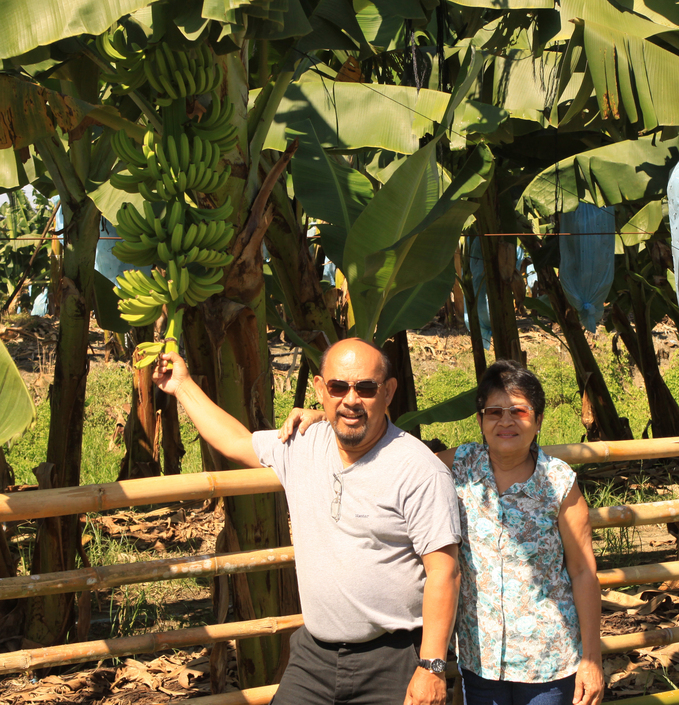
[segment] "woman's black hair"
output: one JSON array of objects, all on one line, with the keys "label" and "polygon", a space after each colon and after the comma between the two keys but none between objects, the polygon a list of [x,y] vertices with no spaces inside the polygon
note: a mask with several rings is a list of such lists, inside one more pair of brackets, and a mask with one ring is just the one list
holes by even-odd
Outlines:
[{"label": "woman's black hair", "polygon": [[518,393],[525,397],[533,408],[536,418],[544,413],[545,405],[545,395],[541,383],[534,373],[524,368],[518,363],[512,360],[499,360],[486,369],[478,386],[476,400],[476,408],[479,413],[485,408],[488,397],[495,391],[503,391],[507,393]]}]

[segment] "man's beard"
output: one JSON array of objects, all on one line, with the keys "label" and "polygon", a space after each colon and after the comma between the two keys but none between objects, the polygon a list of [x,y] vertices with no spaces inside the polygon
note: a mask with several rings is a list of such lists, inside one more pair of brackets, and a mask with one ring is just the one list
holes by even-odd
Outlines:
[{"label": "man's beard", "polygon": [[339,413],[331,424],[337,437],[343,445],[351,447],[359,445],[364,439],[368,431],[367,415],[364,415],[365,423],[361,426],[357,428],[352,428],[345,431],[338,430],[338,420],[342,417]]}]

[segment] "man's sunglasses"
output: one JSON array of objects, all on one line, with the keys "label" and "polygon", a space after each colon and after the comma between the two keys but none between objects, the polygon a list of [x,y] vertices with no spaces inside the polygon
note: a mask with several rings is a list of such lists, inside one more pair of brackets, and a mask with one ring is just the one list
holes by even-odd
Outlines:
[{"label": "man's sunglasses", "polygon": [[330,397],[340,398],[346,396],[352,387],[356,393],[360,398],[374,398],[380,388],[385,383],[378,383],[372,380],[363,380],[355,382],[349,382],[342,380],[332,379],[327,381],[323,380]]},{"label": "man's sunglasses", "polygon": [[481,413],[490,420],[499,420],[503,418],[505,411],[508,411],[512,419],[523,420],[530,418],[530,412],[533,411],[533,407],[529,406],[514,406],[508,407],[490,406],[482,409]]}]

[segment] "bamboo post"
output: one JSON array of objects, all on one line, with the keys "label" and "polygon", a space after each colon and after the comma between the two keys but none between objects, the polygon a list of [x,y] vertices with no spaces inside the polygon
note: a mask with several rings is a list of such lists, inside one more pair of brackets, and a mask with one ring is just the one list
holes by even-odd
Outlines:
[{"label": "bamboo post", "polygon": [[30,595],[59,594],[102,589],[138,583],[170,580],[191,577],[251,572],[283,568],[294,564],[294,549],[290,546],[277,548],[226,554],[210,554],[193,557],[185,557],[85,568],[74,570],[0,579],[0,600],[26,597]]},{"label": "bamboo post", "polygon": [[143,478],[102,484],[67,487],[50,490],[30,491],[0,495],[0,521],[17,521],[90,512],[97,512],[141,505],[166,503],[181,500],[197,500],[228,495],[232,496],[282,491],[282,487],[273,470],[269,468],[250,469],[196,473],[177,476]]},{"label": "bamboo post", "polygon": [[609,588],[666,581],[679,579],[679,561],[642,565],[598,571],[597,576],[602,588]]},{"label": "bamboo post", "polygon": [[165,632],[151,633],[135,636],[86,642],[24,650],[0,654],[0,674],[82,662],[93,661],[119,656],[168,650],[235,639],[265,636],[294,630],[303,625],[302,615],[292,615],[239,622],[204,626]]}]

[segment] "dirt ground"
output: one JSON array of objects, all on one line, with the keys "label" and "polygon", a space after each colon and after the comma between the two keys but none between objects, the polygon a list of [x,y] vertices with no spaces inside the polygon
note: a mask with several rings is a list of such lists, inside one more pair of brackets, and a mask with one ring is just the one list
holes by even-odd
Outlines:
[{"label": "dirt ground", "polygon": [[[92,704],[147,705],[178,702],[209,694],[209,646],[187,650],[139,656],[73,666],[67,669],[6,676],[0,683],[0,705],[47,702]],[[157,558],[214,551],[215,538],[221,526],[221,517],[205,504],[176,503],[169,507],[131,510],[105,514],[95,519],[98,531],[113,540],[123,534],[135,542],[135,549],[152,551]],[[679,582],[637,587],[633,592],[608,591],[603,596],[602,636],[679,627]],[[606,700],[669,690],[679,685],[679,643],[665,647],[605,656]],[[11,325],[0,325],[0,337],[5,342],[37,398],[46,395],[53,365],[56,328],[51,318],[23,320]],[[469,338],[464,333],[434,327],[409,336],[416,375],[432,373],[440,363],[455,364],[456,356],[470,348]],[[179,587],[166,600],[164,618],[178,627],[212,622],[210,587],[207,583],[191,592]],[[677,559],[677,540],[661,525],[630,531],[616,540],[627,541],[636,555],[635,563],[651,563]],[[105,638],[111,634],[110,595],[94,596],[90,638]],[[291,368],[298,364],[293,352],[281,344],[272,348],[272,363],[279,389],[289,385]],[[531,358],[544,345],[558,345],[557,341],[528,320],[521,323],[522,346]],[[676,330],[670,325],[660,326],[654,331],[659,359],[668,359],[672,350],[679,346]],[[93,328],[90,338],[92,366],[103,364],[107,353],[102,331]],[[228,667],[231,675],[230,689],[238,689],[234,644],[230,646]],[[156,632],[171,627],[151,615],[144,627]],[[0,652],[20,648],[17,638],[0,643]],[[595,537],[598,547],[611,538],[599,531]],[[612,567],[603,560],[599,568]]]}]

